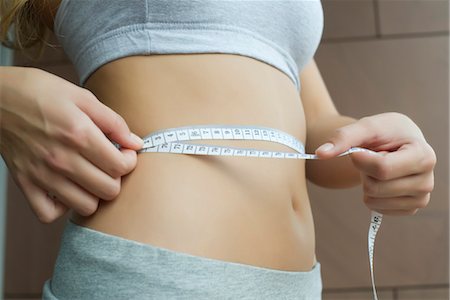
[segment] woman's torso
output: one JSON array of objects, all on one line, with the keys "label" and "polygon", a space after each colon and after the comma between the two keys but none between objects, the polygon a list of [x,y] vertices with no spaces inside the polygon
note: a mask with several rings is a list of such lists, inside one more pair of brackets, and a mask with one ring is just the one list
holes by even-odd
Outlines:
[{"label": "woman's torso", "polygon": [[[307,192],[303,160],[253,158],[249,157],[199,156],[160,153],[142,153],[138,155],[137,167],[129,174],[123,177],[120,195],[112,201],[101,201],[95,214],[85,217],[73,212],[71,219],[80,225],[115,235],[190,254],[281,270],[304,271],[312,269],[315,259],[314,226]],[[275,128],[287,132],[302,142],[306,140],[305,118],[299,93],[291,79],[278,69],[268,64],[243,55],[203,53],[199,54],[139,55],[122,58],[104,64],[89,77],[85,85],[98,99],[121,115],[126,121],[131,131],[143,137],[156,130],[190,125],[211,124],[255,125]],[[290,151],[286,146],[264,141],[205,141],[201,143]]]}]

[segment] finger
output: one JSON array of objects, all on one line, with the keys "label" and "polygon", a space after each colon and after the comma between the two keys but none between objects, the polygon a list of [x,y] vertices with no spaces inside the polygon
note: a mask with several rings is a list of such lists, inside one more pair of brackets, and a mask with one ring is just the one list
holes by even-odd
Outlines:
[{"label": "finger", "polygon": [[81,215],[86,216],[90,215],[97,210],[99,199],[65,177],[56,173],[43,164],[31,164],[29,170],[31,180],[44,191],[50,192],[56,196],[56,198],[68,207],[73,209]]},{"label": "finger", "polygon": [[86,89],[84,89],[85,93],[85,97],[78,99],[77,105],[83,112],[87,114],[92,121],[100,128],[102,132],[112,140],[119,144],[123,147],[131,149],[138,150],[142,148],[144,144],[143,140],[136,135],[130,133],[130,130],[127,124],[123,118],[109,107],[100,102],[93,93]]},{"label": "finger", "polygon": [[[78,123],[79,128],[74,130],[79,132],[74,132],[72,139],[77,140],[72,144],[76,144],[77,151],[80,153],[93,164],[115,179],[130,172],[135,166],[137,153],[133,150],[117,149],[103,133],[89,118],[84,115],[80,115]],[[57,154],[53,154],[50,155],[50,159]],[[51,150],[55,152],[58,150]]]},{"label": "finger", "polygon": [[[387,164],[392,164],[394,169],[397,173],[394,178],[402,176],[402,174],[407,175],[424,173],[425,172],[429,172],[433,170],[436,163],[436,157],[434,152],[430,145],[424,141],[420,140],[416,140],[409,143],[403,145],[396,151],[390,152],[385,156]],[[406,170],[403,173],[402,170]]]},{"label": "finger", "polygon": [[376,134],[374,130],[369,130],[364,126],[362,122],[356,122],[336,129],[335,134],[324,144],[317,148],[315,152],[320,158],[325,159],[337,156],[352,147],[364,145],[369,141],[376,139]]},{"label": "finger", "polygon": [[362,175],[363,180],[363,189],[365,194],[371,197],[386,198],[404,196],[422,196],[432,192],[434,185],[434,176],[433,172],[429,172],[416,175],[411,175],[386,181],[377,179],[366,175]]},{"label": "finger", "polygon": [[388,154],[390,152],[388,151],[377,151],[378,154],[384,156]]},{"label": "finger", "polygon": [[423,208],[427,205],[430,199],[430,194],[426,194],[428,195],[412,197],[414,196],[406,196],[391,198],[375,198],[365,195],[364,200],[366,206],[373,210],[379,210],[383,209],[390,210],[409,210]]},{"label": "finger", "polygon": [[[116,198],[120,191],[120,176],[116,178],[113,178],[108,174],[104,172],[88,160],[72,149],[59,147],[58,150],[54,150],[54,154],[51,158],[46,160],[47,166],[56,172],[70,179],[98,198],[109,200]],[[130,152],[134,153],[134,157],[137,154],[132,150],[126,149]]]},{"label": "finger", "polygon": [[357,152],[351,154],[351,157],[354,164],[360,171],[380,180],[389,180],[410,175],[417,174],[432,170],[434,163],[433,157],[426,157],[424,151],[414,143],[409,143],[402,146],[395,151],[382,155],[371,155],[367,152]]},{"label": "finger", "polygon": [[378,209],[374,211],[376,211],[384,215],[399,216],[411,216],[416,214],[418,210],[419,209],[405,210],[392,210]]},{"label": "finger", "polygon": [[60,217],[64,215],[69,208],[59,201],[51,198],[47,195],[47,191],[43,190],[43,189],[36,185],[29,179],[26,176],[18,174],[17,179],[24,194],[27,199],[30,206],[32,210],[41,223],[50,223],[54,221]]}]

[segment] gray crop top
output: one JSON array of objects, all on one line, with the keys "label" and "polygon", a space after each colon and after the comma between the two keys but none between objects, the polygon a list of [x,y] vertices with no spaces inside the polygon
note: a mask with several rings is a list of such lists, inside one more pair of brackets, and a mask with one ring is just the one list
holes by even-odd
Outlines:
[{"label": "gray crop top", "polygon": [[237,54],[257,59],[281,70],[292,80],[296,87],[300,91],[299,73],[312,58],[319,44],[323,29],[323,12],[320,0],[266,1],[159,0],[62,0],[55,17],[54,31],[56,36],[78,73],[80,86],[84,86],[87,79],[97,68],[111,61],[127,56],[178,53],[220,53]]}]

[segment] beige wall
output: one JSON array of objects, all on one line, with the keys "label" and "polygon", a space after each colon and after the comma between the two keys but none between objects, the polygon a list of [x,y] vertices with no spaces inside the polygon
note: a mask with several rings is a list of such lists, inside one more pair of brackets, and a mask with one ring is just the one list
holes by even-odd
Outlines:
[{"label": "beige wall", "polygon": [[[413,217],[385,217],[377,238],[375,253],[376,280],[380,300],[397,299],[448,299],[448,224],[448,165],[449,105],[448,84],[449,80],[448,69],[448,2],[443,0],[322,0],[325,13],[325,29],[322,43],[316,54],[316,60],[335,103],[341,113],[357,117],[389,111],[403,112],[417,122],[438,155],[438,163],[435,173],[436,186],[429,206]],[[310,185],[310,194],[315,217],[318,259],[322,262],[324,286],[324,299],[371,299],[370,278],[366,248],[369,213],[362,201],[362,194],[360,188],[344,190],[327,190]],[[59,239],[65,219],[45,226],[37,221],[17,187],[9,180],[5,284],[6,298],[39,299],[43,281],[50,277],[59,245]],[[38,64],[32,63],[17,54],[15,65],[32,65],[56,74],[77,83],[75,72],[62,51],[48,48],[45,58]]]},{"label": "beige wall", "polygon": [[[428,141],[435,149],[438,159],[435,175],[436,186],[429,206],[412,217],[385,217],[377,238],[375,253],[376,281],[380,299],[448,299],[448,199],[448,170],[449,102],[448,87],[449,83],[448,68],[448,2],[437,0],[428,1],[400,0],[341,0],[333,1],[323,1],[325,12],[325,26],[324,39],[315,57],[331,95],[341,113],[357,117],[389,111],[398,111],[410,116],[422,129]],[[361,188],[333,191],[322,189],[311,185],[310,195],[315,216],[318,256],[323,265],[324,299],[371,299],[371,286],[367,254],[367,238],[369,211],[362,202]]]}]

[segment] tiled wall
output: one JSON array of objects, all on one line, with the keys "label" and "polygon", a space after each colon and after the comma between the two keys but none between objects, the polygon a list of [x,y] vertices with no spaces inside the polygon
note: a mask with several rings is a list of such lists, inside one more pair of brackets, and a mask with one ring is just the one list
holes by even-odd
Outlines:
[{"label": "tiled wall", "polygon": [[[377,238],[375,253],[376,281],[380,300],[407,299],[448,299],[448,248],[449,244],[448,203],[448,165],[448,110],[449,61],[448,34],[448,1],[441,0],[323,0],[325,23],[323,41],[316,54],[316,60],[332,97],[341,113],[356,117],[391,111],[403,112],[412,118],[422,129],[429,142],[435,149],[438,157],[438,165],[435,171],[436,186],[429,206],[413,217],[385,217]],[[322,275],[324,283],[323,299],[371,299],[370,277],[366,249],[369,214],[363,203],[360,188],[344,190],[327,190],[310,185],[310,194],[315,217],[318,257],[322,264]],[[37,221],[21,194],[10,179],[8,194],[8,208],[5,283],[6,299],[39,299],[43,281],[50,276],[59,245],[59,240],[64,218],[52,224],[43,225]],[[77,83],[77,78],[73,68],[62,51],[49,48],[43,60],[33,64],[18,53],[15,61],[16,65],[33,65]]]},{"label": "tiled wall", "polygon": [[[356,117],[391,111],[399,111],[409,116],[419,125],[438,155],[438,164],[435,170],[435,188],[429,206],[412,217],[385,217],[377,238],[375,253],[375,275],[380,299],[448,299],[448,241],[448,165],[448,106],[449,97],[448,93],[449,77],[448,73],[449,39],[448,0],[324,0],[323,4],[325,15],[324,39],[316,55],[316,59],[330,93],[341,113]],[[371,299],[371,285],[367,254],[367,236],[369,212],[362,202],[362,191],[358,188],[335,192],[310,185],[310,191],[317,229],[318,258],[323,263],[324,299]]]}]

